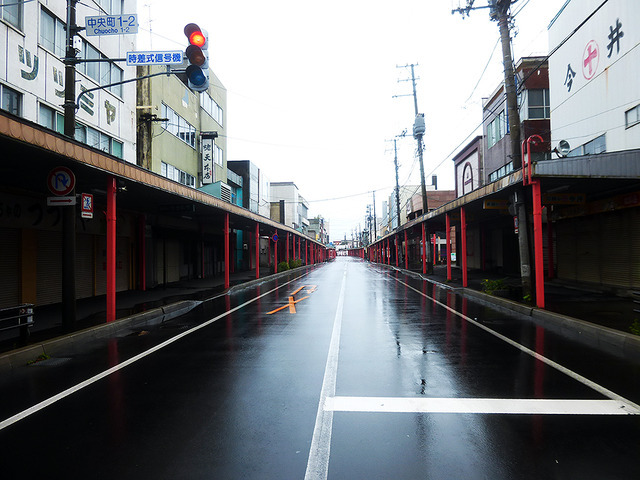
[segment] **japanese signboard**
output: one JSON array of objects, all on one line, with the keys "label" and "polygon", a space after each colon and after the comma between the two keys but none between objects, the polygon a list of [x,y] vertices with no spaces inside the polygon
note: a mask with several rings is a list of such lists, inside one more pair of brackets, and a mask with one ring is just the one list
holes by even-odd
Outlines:
[{"label": "japanese signboard", "polygon": [[214,141],[214,137],[207,137],[203,136],[201,144],[202,144],[202,180],[203,184],[208,184],[213,183],[213,163]]},{"label": "japanese signboard", "polygon": [[127,66],[144,65],[164,65],[179,64],[183,63],[183,51],[141,51],[139,52],[127,52],[126,57]]},{"label": "japanese signboard", "polygon": [[91,16],[85,17],[86,35],[91,36],[116,35],[129,34],[134,34],[138,32],[138,23],[136,14],[118,14],[120,15],[97,16]]}]

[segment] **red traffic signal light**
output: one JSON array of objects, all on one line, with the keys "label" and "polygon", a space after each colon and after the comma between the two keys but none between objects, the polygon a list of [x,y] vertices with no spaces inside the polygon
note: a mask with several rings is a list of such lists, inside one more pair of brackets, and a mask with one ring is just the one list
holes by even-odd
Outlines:
[{"label": "red traffic signal light", "polygon": [[190,45],[194,45],[201,48],[205,47],[207,43],[207,35],[196,23],[190,23],[185,26],[184,31],[185,34],[189,40]]},{"label": "red traffic signal light", "polygon": [[209,86],[208,43],[208,35],[205,29],[201,29],[196,23],[189,23],[184,28],[184,32],[190,42],[185,51],[185,56],[187,59],[187,64],[186,73],[188,81],[188,87],[194,91],[201,92],[207,90]]}]

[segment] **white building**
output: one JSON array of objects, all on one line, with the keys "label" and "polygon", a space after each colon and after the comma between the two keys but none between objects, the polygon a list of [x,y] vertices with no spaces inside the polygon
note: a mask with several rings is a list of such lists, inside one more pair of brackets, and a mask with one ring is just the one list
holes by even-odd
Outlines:
[{"label": "white building", "polygon": [[309,226],[308,215],[308,204],[304,198],[300,195],[298,188],[293,182],[271,182],[270,186],[271,198],[271,219],[293,228],[301,232],[306,234]]},{"label": "white building", "polygon": [[[640,2],[636,0],[610,0],[601,7],[602,0],[568,0],[549,27],[549,45],[551,50],[558,48],[549,58],[551,107],[552,147],[556,146],[561,139],[569,142],[572,156],[627,150],[640,148],[640,47]],[[566,37],[595,11],[594,15],[571,36]]]},{"label": "white building", "polygon": [[[16,0],[1,8],[0,47],[5,54],[0,62],[0,93],[2,100],[1,108],[16,115],[62,133],[64,128],[63,108],[65,67],[61,59],[65,56],[67,5],[66,0],[50,0],[46,2]],[[136,85],[132,83],[114,86],[86,93],[80,100],[76,116],[75,139],[132,163],[136,162],[135,140],[136,136]],[[124,62],[105,61],[78,63],[76,70],[76,99],[82,90],[115,83],[135,76],[135,68],[125,66]],[[84,30],[78,34],[82,43],[78,59],[111,59],[124,58],[127,51],[135,51],[135,35],[119,35],[87,36]],[[136,4],[135,0],[89,0],[77,5],[77,24],[81,27],[85,26],[85,17],[110,14],[135,13]]]}]

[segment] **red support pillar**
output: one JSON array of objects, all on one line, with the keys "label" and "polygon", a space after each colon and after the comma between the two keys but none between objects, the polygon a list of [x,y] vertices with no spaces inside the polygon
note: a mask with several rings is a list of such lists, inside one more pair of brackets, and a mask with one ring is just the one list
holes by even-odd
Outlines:
[{"label": "red support pillar", "polygon": [[424,221],[422,224],[422,255],[423,273],[424,274],[428,273],[427,272],[426,254],[427,250],[426,239],[426,227]]},{"label": "red support pillar", "polygon": [[230,285],[230,240],[229,217],[229,213],[225,213],[224,232],[224,245],[225,265],[225,269],[224,288],[228,289]]},{"label": "red support pillar", "polygon": [[408,243],[407,230],[405,230],[404,233],[404,251],[405,269],[407,270],[409,269],[408,260]]},{"label": "red support pillar", "polygon": [[433,248],[433,263],[434,267],[436,265],[437,247],[437,239],[436,234],[433,234],[432,236]]},{"label": "red support pillar", "polygon": [[[275,273],[278,273],[278,246],[277,242],[278,241],[274,242],[274,248],[275,254],[274,259]],[[276,229],[275,234],[277,237],[277,231]]]},{"label": "red support pillar", "polygon": [[286,239],[286,246],[285,251],[286,249],[285,255],[285,259],[288,264],[289,262],[289,248],[290,238],[290,234],[291,233],[287,232]]},{"label": "red support pillar", "polygon": [[111,176],[108,180],[107,201],[107,240],[106,263],[106,270],[107,283],[106,298],[107,302],[106,309],[106,322],[113,322],[116,318],[116,178]]},{"label": "red support pillar", "polygon": [[541,186],[539,180],[532,180],[533,208],[534,238],[535,271],[536,287],[536,304],[538,308],[545,308],[544,275],[543,246],[542,221]]},{"label": "red support pillar", "polygon": [[553,223],[552,225],[550,206],[547,206],[547,239],[548,261],[548,271],[547,275],[549,279],[555,278],[554,258],[553,231]]},{"label": "red support pillar", "polygon": [[446,240],[447,270],[447,280],[452,281],[451,260],[451,225],[450,214],[446,212]]},{"label": "red support pillar", "polygon": [[260,224],[256,223],[255,236],[255,244],[256,266],[256,279],[259,279],[260,255],[260,248],[259,225]]},{"label": "red support pillar", "polygon": [[305,240],[305,265],[308,265],[308,243],[306,239]]},{"label": "red support pillar", "polygon": [[398,236],[396,233],[395,238],[395,249],[396,263],[396,267],[400,266],[399,265],[398,250]]},{"label": "red support pillar", "polygon": [[467,259],[466,236],[466,213],[464,207],[461,207],[460,213],[461,219],[461,246],[462,268],[462,283],[463,287],[468,287],[467,264]]}]

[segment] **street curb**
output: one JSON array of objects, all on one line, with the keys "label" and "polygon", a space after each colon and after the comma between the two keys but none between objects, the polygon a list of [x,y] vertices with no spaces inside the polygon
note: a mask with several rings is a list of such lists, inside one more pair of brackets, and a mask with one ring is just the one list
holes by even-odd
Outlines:
[{"label": "street curb", "polygon": [[561,314],[525,305],[506,299],[490,295],[467,288],[461,289],[465,296],[472,297],[482,304],[500,311],[515,312],[550,330],[584,344],[633,361],[640,361],[640,336],[635,335]]},{"label": "street curb", "polygon": [[193,300],[185,300],[122,318],[109,323],[105,323],[51,339],[40,343],[31,345],[0,355],[0,373],[24,366],[42,354],[53,356],[67,351],[79,343],[97,339],[115,336],[125,330],[129,330],[149,325],[154,325],[173,318],[183,315],[203,302]]}]

